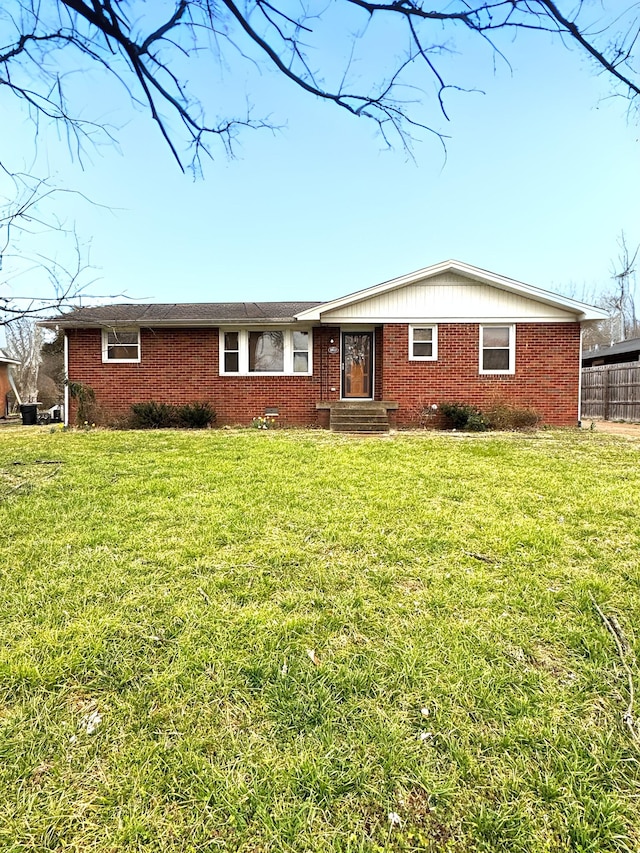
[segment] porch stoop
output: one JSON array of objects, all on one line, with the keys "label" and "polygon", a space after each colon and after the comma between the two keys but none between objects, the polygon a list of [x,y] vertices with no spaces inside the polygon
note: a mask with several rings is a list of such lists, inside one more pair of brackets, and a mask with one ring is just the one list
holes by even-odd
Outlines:
[{"label": "porch stoop", "polygon": [[390,409],[397,409],[397,404],[378,401],[345,401],[317,404],[317,408],[328,408],[330,413],[329,422],[330,431],[357,433],[388,433],[390,428],[388,413]]}]

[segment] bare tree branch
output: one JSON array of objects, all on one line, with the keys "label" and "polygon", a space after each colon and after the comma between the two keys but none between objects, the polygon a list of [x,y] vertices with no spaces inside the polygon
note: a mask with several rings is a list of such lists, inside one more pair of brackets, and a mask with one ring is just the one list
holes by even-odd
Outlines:
[{"label": "bare tree branch", "polygon": [[[38,179],[23,173],[10,174],[3,169],[4,185],[0,184],[0,326],[8,326],[26,318],[38,319],[77,305],[82,298],[87,302],[114,299],[124,294],[98,294],[93,291],[93,286],[97,280],[89,261],[88,246],[81,243],[73,223],[68,224],[61,220],[57,212],[61,197],[71,195],[82,201],[93,204],[86,196],[76,191],[57,187],[49,179]],[[12,295],[12,281],[27,275],[38,283],[36,292],[28,296]],[[46,245],[54,235],[56,239],[47,254]]]},{"label": "bare tree branch", "polygon": [[[485,42],[493,54],[508,60],[506,42],[498,37],[521,30],[554,38],[588,57],[596,69],[611,79],[613,90],[634,101],[640,97],[640,82],[634,53],[640,34],[640,9],[635,3],[623,12],[609,0],[597,7],[567,0],[495,0],[474,4],[463,0],[338,0],[328,8],[323,0],[307,0],[297,12],[282,0],[177,0],[153,4],[124,0],[4,0],[0,13],[0,90],[21,100],[34,122],[44,119],[64,126],[75,156],[81,159],[86,145],[102,127],[99,121],[83,118],[84,104],[75,106],[70,78],[59,68],[97,74],[120,82],[129,101],[145,107],[181,168],[198,166],[202,155],[211,155],[213,140],[219,140],[228,154],[232,154],[234,139],[242,127],[271,128],[270,122],[247,115],[207,115],[216,112],[211,80],[202,74],[202,62],[214,59],[224,64],[227,45],[249,62],[266,65],[309,94],[376,123],[387,141],[409,146],[415,131],[426,130],[442,136],[429,105],[435,88],[435,104],[443,120],[448,118],[443,95],[448,89],[475,90],[475,80],[449,79],[452,70],[442,59],[457,34],[469,33]],[[390,36],[382,51],[367,23],[378,19],[402,24],[389,29]],[[353,20],[362,15],[362,26],[354,31]],[[327,28],[336,49],[327,49]],[[114,129],[102,128],[112,138]]]}]

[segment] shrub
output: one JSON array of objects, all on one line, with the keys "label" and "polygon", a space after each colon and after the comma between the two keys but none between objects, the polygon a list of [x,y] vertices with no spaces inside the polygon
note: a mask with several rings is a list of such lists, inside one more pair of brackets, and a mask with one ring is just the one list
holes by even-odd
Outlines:
[{"label": "shrub", "polygon": [[503,430],[528,430],[533,429],[539,425],[542,419],[539,413],[534,409],[530,407],[520,407],[509,404],[502,403],[494,405],[484,413],[485,418],[490,429]]},{"label": "shrub", "polygon": [[173,428],[177,427],[192,428],[205,428],[216,421],[216,412],[208,402],[195,402],[179,406],[151,401],[131,405],[131,416],[127,423],[130,428],[147,429]]},{"label": "shrub", "polygon": [[483,416],[483,415],[477,408],[467,404],[455,403],[442,403],[439,407],[439,411],[445,418],[449,428],[473,431],[484,431],[489,427]]},{"label": "shrub", "polygon": [[467,420],[466,426],[462,428],[468,431],[479,432],[486,431],[490,428],[485,419],[484,415],[479,411],[470,415]]},{"label": "shrub", "polygon": [[177,416],[179,425],[190,429],[205,428],[215,423],[216,419],[216,413],[209,403],[205,402],[194,402],[178,407],[177,412]]},{"label": "shrub", "polygon": [[68,388],[71,398],[77,402],[77,406],[76,421],[78,426],[95,421],[95,407],[96,401],[95,392],[92,387],[81,382],[72,381],[68,379],[64,381]]},{"label": "shrub", "polygon": [[131,406],[132,415],[131,420],[131,424],[132,428],[146,429],[155,429],[175,427],[178,423],[178,419],[176,407],[171,405],[149,401],[150,402],[136,403]]},{"label": "shrub", "polygon": [[494,403],[488,410],[483,412],[471,405],[459,403],[442,403],[439,407],[439,411],[444,417],[449,428],[471,431],[502,430],[527,430],[533,429],[541,423],[541,416],[536,410],[530,407],[520,407],[507,403]]}]

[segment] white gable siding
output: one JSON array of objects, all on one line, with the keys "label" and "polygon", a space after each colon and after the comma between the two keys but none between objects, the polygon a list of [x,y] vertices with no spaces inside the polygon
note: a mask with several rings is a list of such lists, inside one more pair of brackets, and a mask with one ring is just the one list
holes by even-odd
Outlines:
[{"label": "white gable siding", "polygon": [[429,279],[389,291],[321,314],[323,322],[412,322],[416,320],[451,321],[494,321],[498,320],[555,322],[575,321],[575,315],[558,307],[467,278],[452,272],[447,272]]}]

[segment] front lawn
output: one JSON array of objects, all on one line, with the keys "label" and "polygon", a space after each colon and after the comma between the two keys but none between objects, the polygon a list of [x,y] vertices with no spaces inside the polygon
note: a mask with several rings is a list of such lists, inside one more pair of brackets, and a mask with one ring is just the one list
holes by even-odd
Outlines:
[{"label": "front lawn", "polygon": [[[319,432],[68,432],[26,428],[0,432],[0,850],[93,853],[205,851],[509,851],[635,851],[640,849],[640,746],[622,720],[629,701],[627,662],[640,687],[633,651],[640,617],[640,443],[584,432],[465,436],[420,433],[368,440]],[[593,602],[620,627],[622,656]]]}]

